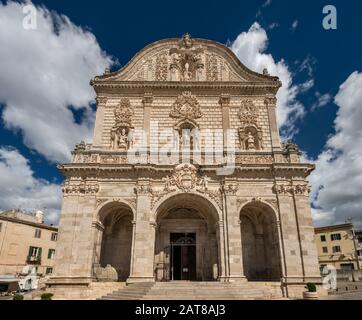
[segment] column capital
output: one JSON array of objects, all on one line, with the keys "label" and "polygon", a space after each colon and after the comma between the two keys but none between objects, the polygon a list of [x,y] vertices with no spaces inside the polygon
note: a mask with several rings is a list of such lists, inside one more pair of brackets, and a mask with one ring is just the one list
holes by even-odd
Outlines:
[{"label": "column capital", "polygon": [[143,96],[143,98],[142,103],[145,105],[143,106],[148,106],[152,104],[153,102],[153,94],[151,93],[145,93]]},{"label": "column capital", "polygon": [[230,95],[228,94],[221,94],[220,97],[219,102],[222,107],[229,107],[230,101]]},{"label": "column capital", "polygon": [[105,107],[108,100],[108,98],[103,96],[97,96],[96,99],[97,108],[100,107]]},{"label": "column capital", "polygon": [[265,98],[265,103],[267,107],[276,107],[277,102],[277,98],[273,97],[269,97]]}]

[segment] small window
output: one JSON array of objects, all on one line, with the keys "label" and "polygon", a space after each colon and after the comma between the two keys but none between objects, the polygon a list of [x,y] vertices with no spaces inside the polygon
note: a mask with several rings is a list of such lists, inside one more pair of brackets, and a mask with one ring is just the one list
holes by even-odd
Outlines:
[{"label": "small window", "polygon": [[322,250],[323,248],[323,253],[328,253],[328,247],[323,247]]},{"label": "small window", "polygon": [[55,233],[52,233],[51,236],[51,241],[57,241],[57,235],[59,234]]},{"label": "small window", "polygon": [[49,249],[48,254],[48,259],[53,259],[55,254],[55,250],[53,249]]},{"label": "small window", "polygon": [[324,235],[322,235],[320,236],[321,242],[325,242],[326,240],[326,236]]},{"label": "small window", "polygon": [[53,272],[53,268],[49,267],[47,267],[46,270],[46,274],[52,274]]},{"label": "small window", "polygon": [[334,246],[333,249],[333,253],[340,253],[341,251],[341,247],[339,246]]},{"label": "small window", "polygon": [[337,233],[339,234],[332,234],[331,237],[332,242],[333,241],[337,241],[341,240],[341,234]]},{"label": "small window", "polygon": [[41,229],[35,229],[35,238],[41,238]]},{"label": "small window", "polygon": [[361,257],[362,257],[362,250],[358,250],[357,253],[358,256]]}]

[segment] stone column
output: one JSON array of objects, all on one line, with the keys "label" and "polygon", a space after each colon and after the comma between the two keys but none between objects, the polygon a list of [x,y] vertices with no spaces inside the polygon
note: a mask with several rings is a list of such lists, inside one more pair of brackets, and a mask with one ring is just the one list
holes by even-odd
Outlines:
[{"label": "stone column", "polygon": [[104,117],[107,100],[107,98],[105,97],[97,97],[96,102],[97,100],[97,107],[95,125],[93,137],[93,146],[92,146],[94,149],[98,149],[102,148],[102,140],[104,121]]},{"label": "stone column", "polygon": [[147,134],[147,147],[149,150],[150,146],[150,127],[151,111],[152,107],[153,99],[152,93],[145,93],[142,101],[143,103],[143,108],[144,112],[143,117],[143,127]]},{"label": "stone column", "polygon": [[284,182],[277,182],[274,187],[274,192],[276,193],[280,212],[280,219],[282,238],[282,244],[284,251],[285,283],[299,282],[303,282],[303,262],[301,258],[301,254],[300,245],[298,237],[298,229],[294,204],[293,194],[288,183]]},{"label": "stone column", "polygon": [[304,181],[300,184],[293,184],[293,191],[296,215],[301,252],[301,258],[303,262],[304,280],[306,282],[320,282],[321,278],[319,270],[318,257],[316,245],[314,237],[315,236],[309,200],[309,187]]},{"label": "stone column", "polygon": [[219,274],[218,279],[220,282],[224,282],[227,280],[226,273],[226,262],[225,241],[224,222],[225,221],[221,220],[216,223],[216,226],[217,234],[219,261]]},{"label": "stone column", "polygon": [[220,97],[219,103],[220,103],[222,110],[222,116],[223,136],[223,146],[224,154],[227,150],[226,151],[227,144],[227,132],[229,128],[230,130],[230,112],[229,108],[230,100],[230,95],[228,94],[222,94]]},{"label": "stone column", "polygon": [[247,280],[244,274],[242,256],[242,243],[241,236],[240,219],[238,211],[237,198],[236,193],[237,189],[237,185],[230,185],[224,186],[225,200],[225,215],[227,232],[226,234],[228,249],[228,257],[227,255],[229,270],[228,278],[230,282],[238,281],[245,281]]},{"label": "stone column", "polygon": [[274,97],[269,97],[265,99],[265,103],[267,107],[268,113],[269,122],[271,139],[272,149],[274,151],[281,151],[281,142],[280,138],[278,125],[277,121],[276,108],[277,99]]},{"label": "stone column", "polygon": [[132,255],[132,263],[131,274],[126,283],[141,282],[151,282],[155,281],[154,274],[154,264],[155,230],[155,224],[150,223],[151,201],[150,194],[151,196],[151,187],[148,182],[143,184],[139,184],[136,188],[137,198],[137,211],[136,222],[134,226],[134,233]]}]

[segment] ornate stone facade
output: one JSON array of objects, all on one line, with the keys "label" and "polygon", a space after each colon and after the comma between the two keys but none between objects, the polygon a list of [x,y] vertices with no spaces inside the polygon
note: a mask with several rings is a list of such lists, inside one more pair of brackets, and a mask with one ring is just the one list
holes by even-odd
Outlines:
[{"label": "ornate stone facade", "polygon": [[240,281],[271,281],[280,283],[284,295],[298,296],[307,281],[320,283],[306,178],[315,167],[300,162],[300,153],[296,145],[281,143],[276,120],[276,94],[281,85],[279,79],[264,72],[260,74],[247,69],[227,47],[212,41],[192,38],[187,34],[181,39],[169,39],[158,41],[144,48],[122,69],[95,78],[90,82],[97,94],[97,112],[92,145],[81,143],[75,147],[71,163],[58,166],[65,177],[63,203],[57,252],[55,274],[48,285],[85,285],[108,277],[114,279],[116,272],[120,281],[136,282],[186,280],[235,282]]}]

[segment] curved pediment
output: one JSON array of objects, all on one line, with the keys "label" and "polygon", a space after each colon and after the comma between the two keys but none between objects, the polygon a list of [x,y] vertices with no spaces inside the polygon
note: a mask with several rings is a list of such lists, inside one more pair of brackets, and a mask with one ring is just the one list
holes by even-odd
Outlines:
[{"label": "curved pediment", "polygon": [[193,39],[186,33],[182,39],[166,39],[155,42],[147,46],[135,55],[129,63],[119,70],[113,73],[107,72],[103,75],[95,78],[96,81],[130,81],[135,82],[152,81],[165,82],[169,81],[188,82],[262,82],[277,81],[278,77],[271,77],[267,73],[261,74],[251,71],[242,64],[231,50],[222,44],[213,41],[201,39]]}]

